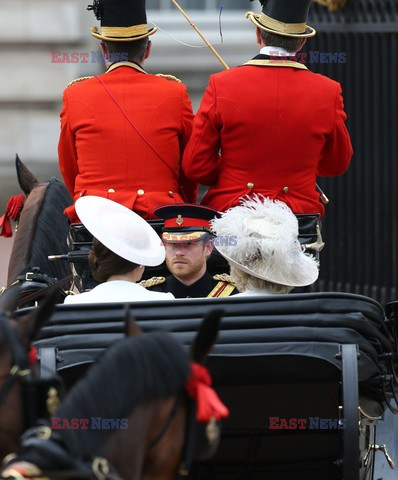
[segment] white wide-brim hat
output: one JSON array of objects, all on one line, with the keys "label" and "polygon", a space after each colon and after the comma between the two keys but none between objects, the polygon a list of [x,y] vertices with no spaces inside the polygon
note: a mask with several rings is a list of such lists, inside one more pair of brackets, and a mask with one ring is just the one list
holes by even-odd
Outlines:
[{"label": "white wide-brim hat", "polygon": [[318,264],[314,257],[305,253],[298,241],[298,223],[297,219],[288,206],[282,202],[274,201],[264,197],[255,196],[254,198],[242,199],[241,205],[231,208],[220,217],[212,220],[212,228],[217,237],[215,241],[215,247],[230,264],[253,276],[270,282],[293,287],[307,286],[315,282],[319,274]]},{"label": "white wide-brim hat", "polygon": [[102,197],[94,196],[86,196],[78,199],[75,204],[75,208],[78,216],[83,224],[92,235],[111,251],[123,258],[138,265],[151,266],[156,266],[162,263],[165,259],[165,250],[160,238],[155,231],[144,219],[134,212],[126,207],[111,200]]}]

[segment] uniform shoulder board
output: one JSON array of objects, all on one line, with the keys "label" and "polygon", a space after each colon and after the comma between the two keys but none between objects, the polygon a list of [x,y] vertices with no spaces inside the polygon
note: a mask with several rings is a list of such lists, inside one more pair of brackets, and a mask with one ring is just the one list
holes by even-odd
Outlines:
[{"label": "uniform shoulder board", "polygon": [[224,273],[220,274],[217,274],[213,276],[213,279],[217,281],[221,281],[230,283],[234,285],[236,285],[235,284],[231,276],[231,275]]},{"label": "uniform shoulder board", "polygon": [[152,278],[145,280],[141,280],[143,281],[139,282],[139,285],[145,288],[149,288],[163,283],[166,281],[165,277],[152,277]]},{"label": "uniform shoulder board", "polygon": [[84,76],[75,79],[68,83],[66,88],[67,88],[77,83],[88,79],[93,78],[93,76]]},{"label": "uniform shoulder board", "polygon": [[159,73],[155,75],[161,77],[168,79],[169,80],[175,81],[179,83],[182,83],[182,81],[176,77],[172,75],[168,74],[163,74]]}]

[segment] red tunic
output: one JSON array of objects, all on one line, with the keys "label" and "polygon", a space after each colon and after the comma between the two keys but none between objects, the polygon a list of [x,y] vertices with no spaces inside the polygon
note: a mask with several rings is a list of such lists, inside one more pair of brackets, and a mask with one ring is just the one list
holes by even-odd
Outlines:
[{"label": "red tunic", "polygon": [[[185,87],[181,84],[155,75],[151,75],[131,63],[116,65],[99,77],[110,91],[111,96],[98,79],[94,77],[72,85],[65,90],[61,115],[61,131],[58,149],[60,169],[65,183],[74,200],[83,195],[97,195],[111,199],[132,209],[145,218],[156,218],[152,212],[159,206],[176,202],[195,202],[197,197],[197,184],[184,178],[181,167],[182,154],[191,133],[193,119],[192,106]],[[73,223],[78,221],[74,205],[64,210]],[[147,142],[154,147],[154,151]]]},{"label": "red tunic", "polygon": [[251,65],[247,64],[227,71],[212,75],[194,122],[193,132],[184,154],[183,169],[188,178],[210,187],[202,201],[203,205],[222,211],[238,204],[241,197],[258,193],[283,201],[296,213],[325,213],[315,186],[317,176],[335,176],[343,174],[348,167],[352,154],[350,138],[345,125],[346,115],[344,111],[340,84],[324,76],[308,71],[304,65],[285,61],[278,66],[276,61],[253,60]]}]

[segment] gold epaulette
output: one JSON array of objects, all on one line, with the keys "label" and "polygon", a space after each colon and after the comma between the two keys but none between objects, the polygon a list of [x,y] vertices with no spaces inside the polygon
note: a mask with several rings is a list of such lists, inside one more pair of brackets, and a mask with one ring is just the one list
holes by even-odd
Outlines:
[{"label": "gold epaulette", "polygon": [[211,292],[208,294],[207,298],[217,298],[230,296],[233,291],[234,291],[236,287],[230,275],[224,273],[222,274],[216,274],[212,278],[218,282]]},{"label": "gold epaulette", "polygon": [[169,80],[175,81],[179,83],[182,83],[182,81],[176,77],[172,75],[168,74],[163,74],[159,73],[155,75],[161,77],[168,79]]},{"label": "gold epaulette", "polygon": [[217,274],[213,276],[213,279],[217,281],[222,281],[234,284],[235,286],[235,284],[231,276],[231,275],[224,273],[220,274]]},{"label": "gold epaulette", "polygon": [[84,76],[75,79],[68,83],[66,88],[70,87],[71,86],[76,83],[92,78],[94,77],[92,76]]},{"label": "gold epaulette", "polygon": [[152,278],[145,280],[141,280],[143,281],[139,282],[139,285],[145,288],[149,288],[163,283],[166,281],[165,277],[152,277]]}]

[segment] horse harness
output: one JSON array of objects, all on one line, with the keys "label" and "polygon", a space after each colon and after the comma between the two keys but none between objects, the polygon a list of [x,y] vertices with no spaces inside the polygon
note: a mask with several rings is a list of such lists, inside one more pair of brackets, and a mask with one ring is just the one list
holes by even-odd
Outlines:
[{"label": "horse harness", "polygon": [[191,465],[194,460],[199,458],[204,460],[212,456],[215,448],[218,444],[220,433],[220,429],[214,418],[206,425],[198,422],[196,418],[196,405],[194,400],[188,396],[187,392],[182,392],[177,395],[167,418],[163,426],[153,440],[149,444],[149,448],[152,448],[160,442],[166,433],[178,411],[178,408],[184,397],[187,402],[187,408],[185,430],[185,440],[180,462],[176,478],[178,480],[186,478],[189,474]]},{"label": "horse harness", "polygon": [[[32,448],[39,447],[45,455],[46,459],[50,459],[59,464],[70,466],[67,470],[41,471],[33,464],[25,462],[23,470],[18,469],[19,462],[15,455],[11,458],[0,479],[16,479],[21,480],[31,478],[46,480],[50,478],[100,480],[121,480],[115,470],[105,458],[96,456],[93,460],[83,461],[77,460],[68,452],[58,434],[47,425],[41,425],[30,429],[22,436],[22,448]],[[196,408],[195,401],[190,398],[186,392],[180,392],[176,397],[164,424],[159,432],[149,444],[148,448],[153,448],[160,443],[173,421],[184,397],[187,401],[187,409],[184,446],[178,471],[175,480],[181,480],[187,477],[193,460],[199,455],[201,459],[211,456],[219,438],[220,432],[218,425],[213,420],[205,426],[205,434],[196,419]],[[199,443],[202,450],[198,453],[196,447]],[[15,461],[17,466],[12,467]],[[204,438],[197,441],[200,436]],[[51,438],[52,442],[47,442]],[[207,447],[203,448],[204,443]]]},{"label": "horse harness", "polygon": [[3,385],[0,390],[0,405],[5,402],[10,391],[17,380],[22,380],[24,421],[25,429],[33,425],[42,415],[53,412],[58,405],[59,401],[58,396],[58,391],[60,387],[60,379],[54,376],[50,376],[45,378],[34,378],[32,375],[31,365],[36,361],[36,353],[34,349],[30,351],[29,356],[24,349],[16,329],[12,327],[10,322],[11,316],[7,311],[5,314],[6,319],[0,319],[5,336],[6,342],[10,345],[11,353],[11,368]]}]

